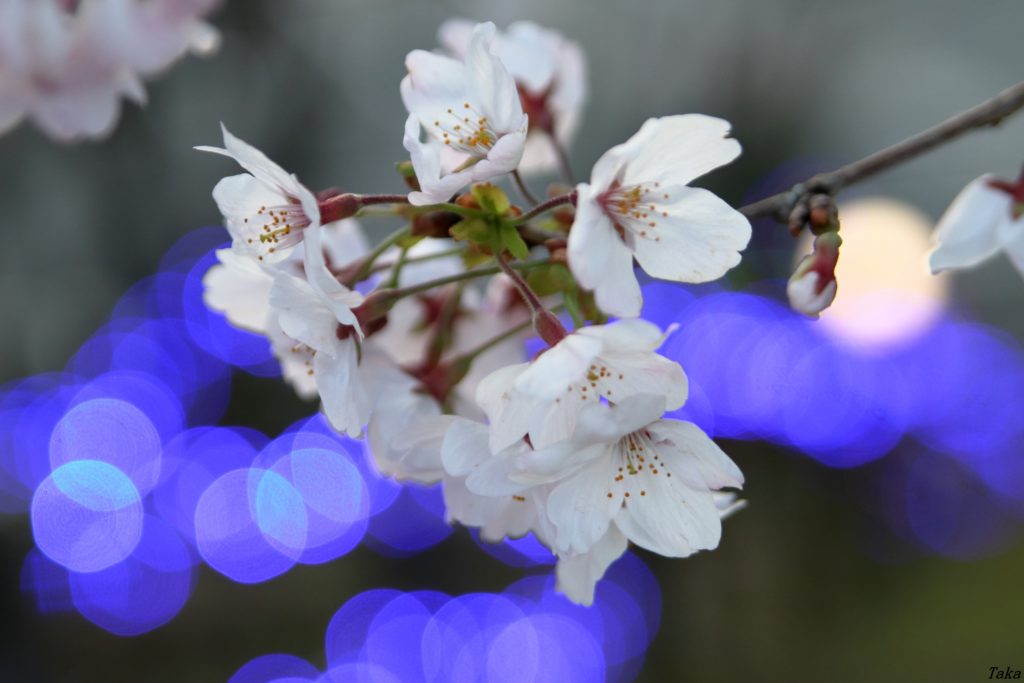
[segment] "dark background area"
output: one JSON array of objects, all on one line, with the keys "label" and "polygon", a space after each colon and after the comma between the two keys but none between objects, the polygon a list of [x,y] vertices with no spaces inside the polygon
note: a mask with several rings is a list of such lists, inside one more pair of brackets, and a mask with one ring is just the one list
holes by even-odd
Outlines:
[{"label": "dark background area", "polygon": [[[26,125],[0,139],[1,290],[0,381],[59,369],[134,281],[155,271],[162,253],[190,229],[220,220],[209,192],[219,177],[236,171],[228,162],[191,151],[195,144],[218,144],[220,120],[315,188],[337,185],[356,192],[401,192],[392,163],[404,157],[400,135],[405,115],[397,92],[406,50],[434,47],[436,27],[450,15],[507,22],[528,17],[580,41],[589,59],[590,100],[571,159],[582,177],[604,149],[629,137],[648,116],[697,111],[728,118],[746,151],[739,161],[711,177],[707,184],[733,203],[755,198],[766,177],[785,164],[814,171],[858,158],[982,100],[1022,78],[1024,5],[1013,0],[980,3],[933,2],[671,1],[626,4],[600,0],[572,2],[233,1],[212,18],[223,34],[222,51],[212,59],[187,59],[149,87],[150,103],[144,111],[128,106],[114,135],[101,142],[61,147]],[[1020,628],[1024,548],[1016,536],[982,558],[964,562],[926,555],[879,519],[886,493],[877,484],[904,458],[901,448],[875,464],[847,471],[830,470],[808,458],[761,443],[725,444],[747,476],[749,508],[728,522],[721,549],[681,561],[643,554],[664,591],[662,625],[639,680],[836,680],[984,680],[991,666],[1024,668],[1024,641]],[[195,594],[175,621],[145,636],[118,639],[76,616],[40,616],[19,589],[19,568],[32,539],[26,517],[0,517],[0,660],[12,661],[27,681],[219,681],[257,654],[288,651],[322,665],[322,633],[331,615],[349,596],[371,587],[452,591],[499,590],[522,574],[479,552],[463,530],[422,556],[390,560],[363,548],[322,567],[300,567],[264,585],[239,586],[203,566]],[[1024,119],[1014,119],[996,132],[977,133],[859,187],[856,193],[895,196],[937,217],[964,183],[986,171],[1014,176],[1024,155]],[[1022,336],[1024,285],[1003,257],[953,281],[954,301],[973,316]],[[311,410],[278,381],[239,377],[226,423],[256,426],[270,435]],[[783,228],[759,224],[750,266],[758,277],[786,277],[794,250]]]}]

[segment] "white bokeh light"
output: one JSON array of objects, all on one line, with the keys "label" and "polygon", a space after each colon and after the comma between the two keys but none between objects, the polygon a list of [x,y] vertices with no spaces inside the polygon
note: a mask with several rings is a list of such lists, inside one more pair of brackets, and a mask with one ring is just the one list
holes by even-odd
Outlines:
[{"label": "white bokeh light", "polygon": [[[948,297],[948,283],[945,277],[931,275],[927,266],[927,255],[931,247],[930,236],[933,225],[927,216],[911,205],[890,198],[869,197],[841,203],[839,211],[843,243],[836,273],[839,287],[835,303],[820,316],[821,327],[833,337],[859,348],[879,350],[900,346],[912,340],[931,327],[943,310]],[[806,234],[797,251],[797,259],[811,250],[811,236]]]}]

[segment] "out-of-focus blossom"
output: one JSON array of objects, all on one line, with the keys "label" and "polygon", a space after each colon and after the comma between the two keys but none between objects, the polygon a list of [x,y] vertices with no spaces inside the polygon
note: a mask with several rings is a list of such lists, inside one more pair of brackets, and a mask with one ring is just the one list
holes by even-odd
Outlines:
[{"label": "out-of-focus blossom", "polygon": [[[408,74],[401,83],[401,95],[409,115],[406,124],[403,144],[410,153],[420,190],[409,193],[410,203],[418,205],[446,202],[454,193],[473,182],[490,180],[516,169],[522,156],[529,120],[523,112],[515,82],[491,47],[495,32],[494,24],[488,22],[474,27],[464,61],[421,50],[410,52],[406,59]],[[427,139],[420,140],[424,130]]]},{"label": "out-of-focus blossom", "polygon": [[[337,304],[331,305],[306,280],[281,272],[276,272],[270,299],[282,332],[304,348],[311,357],[311,371],[323,405],[324,413],[335,428],[354,437],[359,436],[370,414],[371,402],[361,374],[356,332],[350,329],[345,335],[336,317]],[[353,292],[353,302],[361,302],[361,296]]]},{"label": "out-of-focus blossom", "polygon": [[[268,337],[275,355],[281,364],[283,376],[302,398],[312,398],[318,395],[313,370],[313,353],[309,348],[286,335],[281,329],[270,301],[275,268],[299,277],[303,271],[301,253],[294,250],[289,258],[273,267],[268,266],[230,249],[223,249],[216,252],[219,263],[210,268],[203,280],[205,304],[211,309],[223,313],[234,326]],[[324,226],[325,236],[323,246],[327,257],[334,264],[344,266],[359,258],[368,250],[361,227],[355,219],[347,219]]]},{"label": "out-of-focus blossom", "polygon": [[636,317],[643,301],[633,267],[634,257],[645,271],[656,278],[682,282],[703,282],[716,279],[738,263],[752,233],[748,219],[711,192],[686,185],[694,179],[738,157],[741,145],[728,136],[730,125],[724,120],[696,114],[649,119],[633,137],[605,153],[592,169],[591,182],[578,185],[577,213],[568,240],[569,266],[581,285],[594,291],[597,305],[612,315]]},{"label": "out-of-focus blossom", "polygon": [[[550,137],[564,148],[568,146],[577,128],[581,110],[586,100],[586,60],[579,45],[557,32],[528,21],[518,21],[495,35],[492,50],[501,60],[515,80],[523,108],[530,120],[529,133],[519,168],[523,172],[542,172],[559,168],[559,159]],[[452,19],[444,23],[439,30],[439,41],[445,49],[461,59],[468,52],[474,23],[463,19]]]},{"label": "out-of-focus blossom", "polygon": [[835,299],[837,288],[835,271],[839,256],[839,248],[842,241],[837,231],[829,231],[815,237],[813,253],[802,258],[787,284],[787,296],[793,309],[808,316],[817,318],[821,312],[830,306]]},{"label": "out-of-focus blossom", "polygon": [[578,329],[532,362],[506,366],[496,371],[483,380],[477,390],[477,401],[487,414],[491,424],[490,449],[496,452],[527,435],[535,448],[542,448],[570,437],[575,430],[578,416],[587,405],[602,401],[617,402],[639,394],[658,394],[670,410],[681,408],[687,397],[687,380],[680,365],[654,352],[665,338],[657,326],[642,320],[626,320],[608,325],[596,325]]},{"label": "out-of-focus blossom", "polygon": [[425,483],[434,483],[442,479],[444,472],[441,462],[441,445],[453,416],[442,415],[441,408],[436,399],[421,389],[419,381],[393,364],[382,360],[369,365],[367,375],[373,394],[377,397],[367,429],[367,437],[374,460],[381,473],[400,480],[410,480]]},{"label": "out-of-focus blossom", "polygon": [[190,51],[206,55],[217,48],[220,35],[201,19],[215,3],[208,0],[83,0],[79,3],[56,0],[3,0],[0,4],[0,133],[7,131],[28,116],[49,136],[62,141],[103,137],[111,131],[119,115],[122,96],[141,104],[146,100],[141,78],[155,75]]},{"label": "out-of-focus blossom", "polygon": [[[471,291],[463,292],[449,333],[439,330],[433,317],[443,315],[448,300],[457,290],[447,289],[438,300],[402,301],[392,309],[387,327],[366,340],[367,347],[386,351],[379,357],[388,361],[373,364],[368,376],[374,387],[375,404],[368,426],[368,440],[379,469],[390,476],[429,483],[439,481],[444,473],[441,463],[441,446],[448,426],[455,415],[477,419],[484,416],[472,398],[481,379],[502,367],[522,361],[524,355],[523,344],[529,331],[515,332],[530,317],[525,307],[510,305],[506,296],[511,285],[503,275],[492,278],[483,302]],[[488,341],[504,335],[504,339],[474,357],[468,368],[458,365],[464,356]],[[446,336],[449,348],[438,350],[430,348]],[[443,398],[450,414],[443,415],[439,396],[431,394],[447,393]],[[403,302],[412,305],[414,311],[402,306]],[[448,381],[458,381],[449,390]]]},{"label": "out-of-focus blossom", "polygon": [[969,183],[954,200],[940,221],[935,232],[936,247],[930,256],[929,264],[933,272],[954,269],[970,268],[990,258],[1000,251],[1005,251],[1018,270],[1024,275],[1024,170],[1013,184],[985,174]]},{"label": "out-of-focus blossom", "polygon": [[466,526],[479,528],[482,539],[495,543],[505,537],[516,538],[532,531],[549,546],[553,545],[554,528],[547,519],[544,507],[550,487],[534,486],[510,480],[506,475],[510,466],[533,450],[523,439],[492,456],[488,445],[488,430],[486,425],[468,419],[456,418],[450,425],[442,445],[441,455],[445,474],[443,491],[449,518]]}]

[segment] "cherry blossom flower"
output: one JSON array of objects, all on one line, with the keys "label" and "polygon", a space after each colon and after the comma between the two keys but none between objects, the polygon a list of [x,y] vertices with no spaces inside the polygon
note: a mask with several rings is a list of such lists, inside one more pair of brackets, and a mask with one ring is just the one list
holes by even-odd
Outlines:
[{"label": "cherry blossom flower", "polygon": [[740,507],[733,494],[720,489],[743,487],[743,476],[733,462],[697,426],[687,422],[661,419],[665,403],[661,396],[640,395],[613,406],[593,402],[581,414],[578,427],[572,438],[543,449],[534,449],[524,439],[495,454],[488,453],[486,427],[467,420],[453,421],[441,449],[446,474],[444,488],[450,516],[465,525],[482,527],[482,536],[490,540],[519,536],[531,531],[559,557],[558,586],[574,602],[591,604],[595,585],[610,564],[625,551],[628,542],[668,557],[682,557],[718,546],[722,518]]},{"label": "cherry blossom flower", "polygon": [[[585,57],[579,45],[557,32],[528,21],[518,21],[495,35],[492,49],[515,80],[523,108],[530,120],[529,131],[519,169],[522,173],[556,170],[559,164],[558,155],[551,138],[564,148],[570,143],[578,125],[579,116],[586,99],[586,66]],[[464,18],[445,21],[439,30],[439,41],[444,48],[460,59],[468,52],[474,24]]]},{"label": "cherry blossom flower", "polygon": [[730,127],[727,121],[702,115],[690,114],[649,119],[633,137],[605,153],[593,167],[591,182],[578,184],[576,217],[568,239],[569,266],[581,285],[594,291],[598,306],[609,314],[632,317],[639,315],[642,301],[639,285],[633,270],[634,257],[648,274],[658,278],[682,282],[703,282],[716,279],[738,263],[752,231],[746,218],[708,190],[686,186],[694,179],[736,158],[741,153],[738,141],[727,137]]},{"label": "cherry blossom flower", "polygon": [[[455,193],[472,182],[489,180],[515,170],[523,153],[528,123],[527,117],[523,112],[514,80],[490,48],[496,30],[493,23],[483,23],[474,28],[464,61],[421,50],[410,52],[406,59],[408,74],[401,83],[401,95],[409,115],[406,123],[403,145],[409,151],[420,189],[409,194],[410,203],[417,205],[445,202]],[[421,131],[426,131],[426,141],[421,141]]]},{"label": "cherry blossom flower", "polygon": [[517,464],[517,471],[507,475],[516,482],[556,483],[546,502],[547,515],[557,530],[554,547],[561,553],[588,553],[613,523],[632,543],[667,557],[682,557],[717,546],[721,534],[720,512],[713,492],[726,488],[742,488],[744,478],[738,468],[700,428],[688,422],[661,419],[665,402],[658,396],[639,396],[613,406],[594,404],[580,415],[580,425],[568,450],[563,447],[535,451]]},{"label": "cherry blossom flower", "polygon": [[29,116],[48,136],[61,141],[101,137],[109,133],[118,118],[122,96],[140,104],[146,101],[141,79],[160,72],[189,51],[206,54],[216,49],[219,39],[217,32],[199,19],[215,4],[206,0],[95,0],[91,2],[62,2],[58,0],[6,0],[0,4],[0,134]]},{"label": "cherry blossom flower", "polygon": [[657,325],[638,319],[578,329],[532,362],[506,366],[494,372],[480,383],[475,397],[491,423],[490,449],[498,452],[528,434],[534,448],[542,448],[570,437],[575,429],[578,415],[586,405],[601,401],[616,402],[638,394],[656,394],[662,396],[670,411],[682,407],[687,395],[687,380],[680,365],[655,353],[665,338]]},{"label": "cherry blossom flower", "polygon": [[1005,251],[1017,269],[1024,275],[1024,170],[1013,184],[985,174],[969,183],[954,200],[940,221],[935,231],[936,247],[931,254],[929,262],[932,271],[969,268],[989,259],[1000,251]]},{"label": "cherry blossom flower", "polygon": [[197,146],[197,150],[220,154],[234,159],[247,173],[225,177],[214,187],[213,196],[224,218],[226,226],[233,239],[233,248],[240,253],[249,255],[257,260],[273,263],[287,258],[294,246],[301,242],[305,229],[314,224],[319,225],[321,217],[317,199],[294,175],[288,173],[259,150],[234,136],[222,125],[224,148]]}]

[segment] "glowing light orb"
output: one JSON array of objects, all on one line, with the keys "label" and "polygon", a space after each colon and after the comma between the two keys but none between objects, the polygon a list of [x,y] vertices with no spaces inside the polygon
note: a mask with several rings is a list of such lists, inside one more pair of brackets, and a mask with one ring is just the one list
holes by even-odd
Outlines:
[{"label": "glowing light orb", "polygon": [[271,472],[278,474],[296,491],[305,507],[304,515],[307,520],[307,534],[299,562],[306,564],[317,564],[335,559],[353,549],[362,539],[366,531],[369,506],[367,491],[360,472],[344,449],[302,448],[283,457],[271,468]]},{"label": "glowing light orb", "polygon": [[[927,263],[932,225],[927,216],[908,204],[885,198],[865,198],[842,203],[839,207],[843,243],[836,273],[839,285],[836,300],[821,316],[822,327],[836,338],[856,346],[876,349],[902,345],[929,329],[942,311],[948,296],[947,278],[931,275]],[[809,235],[798,252],[798,258],[811,251]]]},{"label": "glowing light orb", "polygon": [[[195,508],[195,528],[197,548],[204,561],[217,571],[240,583],[258,583],[279,575],[293,567],[301,551],[295,538],[305,537],[305,508],[295,504],[295,499],[282,477],[264,470],[243,468],[230,471],[221,476],[204,491]],[[298,519],[286,519],[292,513],[303,516]],[[269,482],[261,491],[260,482]]]},{"label": "glowing light orb", "polygon": [[32,499],[31,520],[36,544],[42,552],[59,564],[75,572],[96,572],[123,561],[135,549],[142,535],[143,509],[138,491],[129,477],[116,467],[108,463],[94,460],[76,460],[59,467],[41,483]]},{"label": "glowing light orb", "polygon": [[231,676],[227,683],[281,683],[285,681],[316,681],[320,676],[320,671],[307,661],[295,656],[284,654],[268,654],[256,658],[246,663]]},{"label": "glowing light orb", "polygon": [[124,636],[136,635],[150,631],[166,623],[175,617],[190,597],[193,582],[194,554],[170,525],[159,518],[146,516],[143,536],[137,547],[125,561],[98,572],[84,574],[70,573],[71,591],[75,606],[84,617],[109,632]]},{"label": "glowing light orb", "polygon": [[51,467],[56,468],[74,460],[95,460],[107,462],[115,466],[130,477],[142,496],[156,485],[160,473],[161,440],[156,428],[143,412],[125,400],[98,398],[80,403],[67,412],[56,425],[50,437],[49,452]]}]

